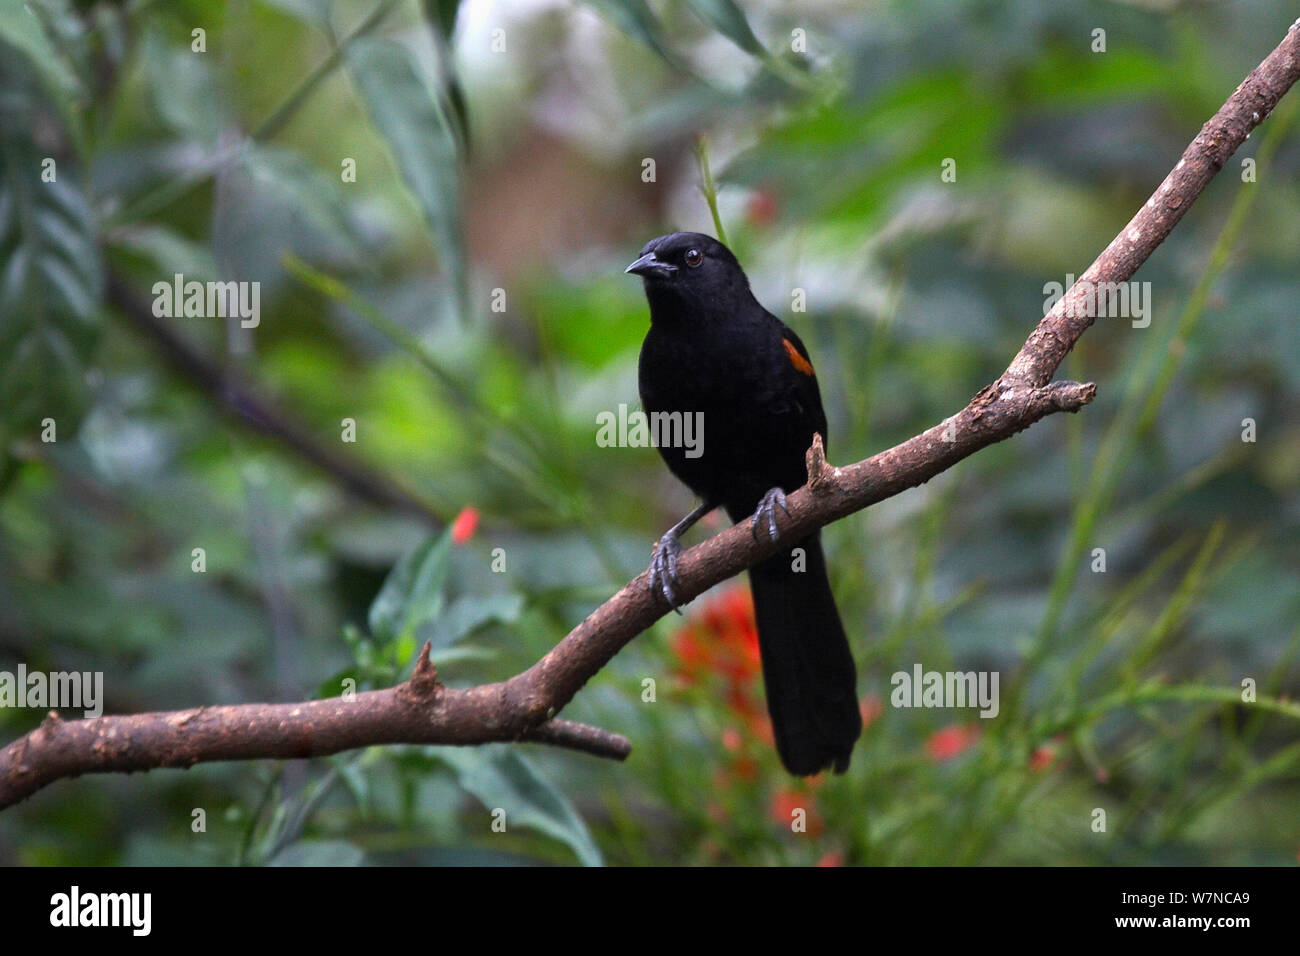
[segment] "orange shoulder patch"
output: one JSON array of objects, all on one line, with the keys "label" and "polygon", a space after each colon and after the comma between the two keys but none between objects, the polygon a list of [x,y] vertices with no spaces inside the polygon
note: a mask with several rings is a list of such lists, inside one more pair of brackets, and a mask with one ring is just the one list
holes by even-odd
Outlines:
[{"label": "orange shoulder patch", "polygon": [[802,356],[794,344],[788,339],[783,339],[783,345],[788,356],[792,364],[796,370],[810,377],[815,375],[814,369],[809,361]]}]

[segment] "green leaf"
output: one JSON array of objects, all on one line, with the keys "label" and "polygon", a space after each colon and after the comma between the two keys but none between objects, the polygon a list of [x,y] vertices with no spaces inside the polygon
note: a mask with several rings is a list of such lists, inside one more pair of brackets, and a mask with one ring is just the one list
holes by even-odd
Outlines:
[{"label": "green leaf", "polygon": [[423,6],[426,18],[436,25],[444,39],[450,39],[453,32],[458,11],[460,4],[460,0],[424,0]]},{"label": "green leaf", "polygon": [[645,0],[585,0],[588,4],[613,22],[620,30],[648,47],[670,64],[677,65],[678,61],[665,44],[661,24]]},{"label": "green leaf", "polygon": [[60,107],[65,107],[78,88],[78,82],[73,71],[51,42],[37,14],[23,0],[0,0],[0,50],[6,58],[12,54],[4,48],[6,43],[35,70],[46,93],[57,98]]},{"label": "green leaf", "polygon": [[113,248],[146,258],[165,278],[181,272],[187,279],[203,281],[215,280],[218,276],[216,264],[207,245],[190,239],[164,226],[151,223],[143,223],[121,231],[113,241]]},{"label": "green leaf", "polygon": [[304,840],[293,844],[278,853],[266,865],[271,866],[301,867],[305,866],[320,867],[358,866],[366,864],[365,852],[355,846],[342,840]]},{"label": "green leaf", "polygon": [[280,10],[314,26],[324,28],[329,26],[332,0],[262,0],[266,5]]},{"label": "green leaf", "polygon": [[287,253],[305,260],[338,264],[339,268],[349,268],[365,257],[366,250],[356,236],[340,186],[299,155],[288,149],[251,145],[244,148],[234,175],[230,176],[223,200],[214,211],[211,228],[211,247],[214,258],[231,277],[261,282],[263,302],[273,295],[287,275],[283,263]]},{"label": "green leaf", "polygon": [[[420,629],[420,641],[429,640],[435,649],[448,647],[491,623],[510,624],[517,620],[523,609],[525,601],[522,595],[513,593],[496,593],[483,595],[466,595],[455,600],[446,611]],[[440,655],[438,660],[444,660],[446,655]]]},{"label": "green leaf", "polygon": [[370,118],[388,142],[405,183],[416,198],[433,232],[445,271],[457,290],[457,312],[464,317],[466,298],[466,265],[463,247],[459,145],[445,95],[435,95],[425,84],[415,60],[407,49],[388,39],[368,37],[355,41],[346,53],[349,67]]},{"label": "green leaf", "polygon": [[334,180],[324,175],[319,169],[291,150],[254,145],[246,150],[241,160],[241,170],[254,184],[252,195],[274,204],[294,231],[310,230],[316,233],[339,250],[348,253],[360,250],[348,218],[347,205]]},{"label": "green leaf", "polygon": [[753,55],[761,57],[766,56],[766,50],[753,32],[742,10],[731,0],[688,0],[689,5],[700,18],[712,26],[742,49]]},{"label": "green leaf", "polygon": [[159,118],[172,132],[209,144],[215,143],[222,129],[228,127],[231,122],[226,106],[228,97],[221,95],[208,64],[208,55],[191,51],[188,47],[174,45],[156,34],[150,32],[144,39],[142,57],[150,97]]},{"label": "green leaf", "polygon": [[438,650],[432,661],[440,668],[446,665],[467,661],[475,661],[482,662],[495,660],[499,656],[496,650],[471,644],[463,644]]},{"label": "green leaf", "polygon": [[357,806],[364,814],[369,808],[371,803],[373,780],[372,775],[366,772],[364,764],[364,756],[356,757],[346,756],[333,762],[333,766],[338,770],[341,781]]},{"label": "green leaf", "polygon": [[435,751],[438,757],[454,769],[459,784],[490,810],[505,810],[507,827],[521,826],[533,829],[563,842],[573,849],[581,864],[589,866],[603,865],[601,855],[585,824],[566,796],[545,779],[517,750],[506,747],[482,747],[473,749],[441,748]]},{"label": "green leaf", "polygon": [[445,91],[444,97],[455,132],[465,156],[470,156],[470,126],[467,103],[463,88],[456,75],[451,54],[451,43],[461,0],[424,0],[422,7],[424,17],[437,36],[437,50]]},{"label": "green leaf", "polygon": [[351,679],[359,685],[361,681],[361,676],[356,666],[351,666],[337,672],[319,683],[315,690],[314,696],[318,699],[327,699],[340,696],[344,688],[344,680]]},{"label": "green leaf", "polygon": [[[92,213],[77,182],[74,160],[35,144],[33,130],[58,126],[56,114],[32,68],[21,53],[0,41],[0,450],[16,434],[34,435],[43,418],[54,418],[61,437],[72,432],[86,401],[85,372],[97,340],[103,274]],[[41,181],[47,159],[55,161],[53,182]]]},{"label": "green leaf", "polygon": [[449,530],[439,535],[433,537],[398,562],[386,579],[369,610],[369,624],[371,632],[377,640],[389,641],[402,636],[410,636],[418,626],[441,612],[443,598],[442,591],[450,566],[451,541]]}]

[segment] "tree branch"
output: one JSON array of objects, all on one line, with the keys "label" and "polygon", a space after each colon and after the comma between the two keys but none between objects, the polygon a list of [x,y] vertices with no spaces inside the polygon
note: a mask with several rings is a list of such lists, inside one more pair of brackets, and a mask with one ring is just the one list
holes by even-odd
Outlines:
[{"label": "tree branch", "polygon": [[1072,288],[1041,321],[1003,375],[1003,380],[1023,381],[1035,385],[1046,384],[1080,336],[1095,320],[1086,304],[1088,283],[1126,282],[1164,240],[1215,175],[1258,125],[1264,121],[1300,75],[1300,20],[1295,21],[1281,43],[1247,77],[1190,144],[1164,181]]},{"label": "tree branch", "polygon": [[631,749],[626,738],[583,724],[558,720],[509,732],[504,728],[496,701],[482,689],[450,690],[440,683],[425,644],[410,680],[393,688],[300,703],[235,705],[67,721],[52,712],[40,727],[0,751],[0,807],[15,803],[56,779],[94,772],[129,772],[163,767],[186,768],[200,762],[273,758],[286,759],[323,756],[359,747],[387,744],[461,744],[511,740],[532,740],[622,760]]},{"label": "tree branch", "polygon": [[[403,743],[475,744],[503,740],[533,740],[621,759],[630,749],[626,739],[599,729],[552,719],[623,646],[670,610],[644,572],[601,605],[531,668],[503,682],[460,690],[439,685],[425,645],[410,681],[390,689],[359,694],[351,701],[336,699],[277,705],[259,704],[66,722],[53,715],[38,729],[0,750],[0,807],[11,805],[56,779],[87,773],[190,766],[200,761],[318,756],[360,746]],[[786,498],[790,516],[781,522],[782,540],[796,540],[827,524],[922,483],[980,449],[1010,437],[1052,412],[1076,411],[1095,397],[1095,385],[1050,381],[1061,361],[1094,320],[1087,283],[1126,282],[1167,236],[1215,174],[1300,76],[1300,24],[1297,20],[1279,46],[1245,80],[1189,146],[1174,169],[1133,219],[1037,326],[1006,371],[957,414],[900,445],[840,469],[827,464],[819,435],[807,455],[809,483]],[[777,551],[776,543],[754,537],[745,521],[686,551],[678,561],[679,595],[686,601]]]}]

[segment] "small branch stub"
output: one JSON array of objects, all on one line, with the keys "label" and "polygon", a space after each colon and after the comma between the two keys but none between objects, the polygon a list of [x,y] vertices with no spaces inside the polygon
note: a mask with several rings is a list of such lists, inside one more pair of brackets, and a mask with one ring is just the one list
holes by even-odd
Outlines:
[{"label": "small branch stub", "polygon": [[823,497],[831,494],[837,490],[839,475],[839,469],[829,465],[826,458],[823,440],[820,433],[815,433],[812,444],[807,451],[805,460],[808,479],[808,487],[814,496]]}]

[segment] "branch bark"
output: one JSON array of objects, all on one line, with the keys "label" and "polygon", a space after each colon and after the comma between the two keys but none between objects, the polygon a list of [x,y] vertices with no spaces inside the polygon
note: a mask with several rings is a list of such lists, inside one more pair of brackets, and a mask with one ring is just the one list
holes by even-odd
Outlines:
[{"label": "branch bark", "polygon": [[[391,689],[361,693],[352,701],[336,699],[277,705],[256,704],[66,722],[52,715],[40,728],[0,750],[0,808],[16,803],[56,779],[87,773],[190,766],[202,761],[317,756],[368,745],[407,743],[472,744],[508,740],[532,740],[620,759],[631,749],[626,739],[599,729],[553,718],[621,648],[671,610],[643,573],[602,604],[531,668],[503,682],[466,689],[448,689],[439,684],[425,646],[410,681]],[[1095,385],[1050,381],[1062,360],[1095,319],[1087,283],[1126,282],[1167,236],[1217,172],[1300,77],[1300,24],[1298,20],[1278,46],[1245,80],[1195,138],[1159,188],[1074,285],[1040,321],[1006,371],[954,416],[901,444],[848,467],[827,464],[819,435],[807,455],[809,483],[787,497],[789,516],[781,522],[782,539],[794,539],[926,481],[980,449],[1008,438],[1055,411],[1076,411],[1095,397]],[[745,521],[686,551],[678,561],[679,593],[686,601],[770,555],[777,545],[754,537]]]},{"label": "branch bark", "polygon": [[411,679],[393,688],[359,693],[350,699],[340,697],[296,703],[205,707],[176,711],[66,721],[53,711],[39,727],[0,752],[0,807],[15,803],[56,779],[92,772],[129,772],[163,767],[186,768],[200,762],[273,758],[286,759],[323,756],[359,747],[387,744],[476,744],[504,740],[537,741],[622,760],[631,749],[626,738],[586,725],[560,719],[506,733],[502,729],[497,702],[482,688],[455,691],[440,684],[426,644],[419,656]]}]

